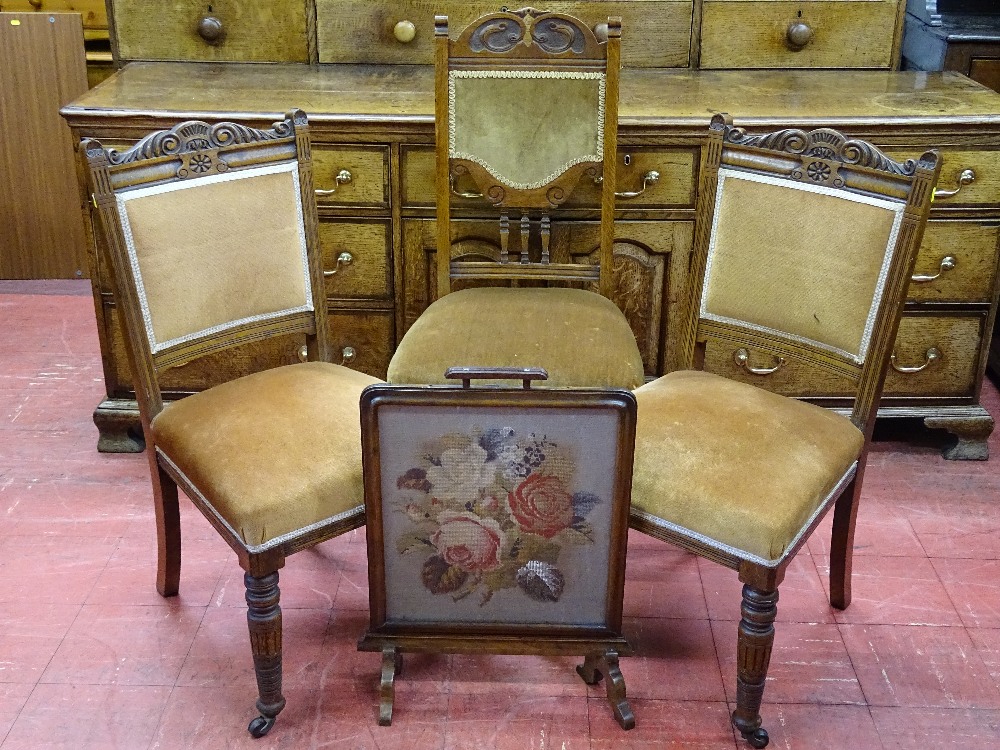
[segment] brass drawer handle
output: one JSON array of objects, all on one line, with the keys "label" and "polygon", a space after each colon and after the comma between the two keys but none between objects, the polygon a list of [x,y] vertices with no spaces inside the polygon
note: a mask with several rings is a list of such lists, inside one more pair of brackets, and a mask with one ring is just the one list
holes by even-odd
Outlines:
[{"label": "brass drawer handle", "polygon": [[[649,185],[654,184],[660,180],[660,173],[655,170],[650,170],[644,174],[641,188],[635,191],[615,191],[615,197],[621,199],[632,199],[641,196],[646,190]],[[603,182],[603,174],[592,179],[595,185],[601,185]]]},{"label": "brass drawer handle", "polygon": [[484,197],[482,193],[476,192],[466,192],[457,190],[455,186],[456,182],[456,178],[454,174],[450,174],[449,177],[449,184],[451,192],[458,197],[470,199],[480,199]]},{"label": "brass drawer handle", "polygon": [[297,351],[297,355],[300,362],[304,362],[308,361],[308,349],[307,345],[302,345]]},{"label": "brass drawer handle", "polygon": [[752,367],[749,363],[750,356],[748,350],[744,348],[739,348],[734,353],[734,360],[738,366],[752,374],[760,376],[764,376],[772,374],[778,370],[786,364],[785,358],[773,354],[776,363],[773,367],[767,368]]},{"label": "brass drawer handle", "polygon": [[316,189],[314,192],[317,197],[325,197],[332,196],[340,185],[349,184],[353,181],[352,173],[346,169],[342,169],[335,175],[335,187],[329,190],[323,189]]},{"label": "brass drawer handle", "polygon": [[911,281],[921,283],[929,282],[940,278],[945,271],[949,271],[955,268],[957,262],[955,257],[949,255],[942,258],[940,262],[940,269],[938,273],[931,275],[911,275]]},{"label": "brass drawer handle", "polygon": [[953,189],[934,189],[933,196],[934,199],[951,197],[956,195],[961,191],[963,187],[974,183],[976,179],[976,175],[973,169],[964,169],[959,175],[956,182],[956,187]]},{"label": "brass drawer handle", "polygon": [[347,365],[352,362],[356,359],[357,353],[354,347],[350,346],[344,346],[341,352],[342,358],[341,365]]},{"label": "brass drawer handle", "polygon": [[786,32],[786,40],[790,48],[796,52],[806,47],[812,39],[814,34],[813,30],[807,23],[800,21],[796,21],[789,25]]},{"label": "brass drawer handle", "polygon": [[416,28],[414,23],[408,20],[401,20],[394,25],[393,34],[397,41],[405,44],[410,42],[416,37]]},{"label": "brass drawer handle", "polygon": [[892,368],[898,372],[905,374],[909,374],[921,372],[941,357],[940,350],[935,347],[930,347],[925,353],[925,360],[923,364],[916,366],[902,366],[897,364],[897,357],[894,351],[892,354],[890,360]]},{"label": "brass drawer handle", "polygon": [[331,270],[324,270],[323,274],[326,279],[337,274],[343,264],[345,266],[352,264],[354,260],[353,255],[350,253],[345,251],[340,253],[337,257],[335,267]]},{"label": "brass drawer handle", "polygon": [[219,42],[223,36],[224,28],[222,22],[217,18],[213,16],[205,16],[198,22],[197,29],[198,35],[206,42],[210,44],[215,44]]}]

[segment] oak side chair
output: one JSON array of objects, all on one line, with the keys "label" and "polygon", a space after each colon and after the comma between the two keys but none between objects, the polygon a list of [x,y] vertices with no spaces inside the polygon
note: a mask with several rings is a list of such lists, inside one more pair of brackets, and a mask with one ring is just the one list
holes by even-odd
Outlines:
[{"label": "oak side chair", "polygon": [[[753,747],[764,748],[769,740],[759,713],[773,641],[778,587],[792,558],[831,506],[834,510],[830,570],[830,604],[843,610],[850,602],[851,557],[855,522],[868,448],[887,366],[940,165],[936,152],[897,164],[873,146],[826,129],[753,135],[733,126],[728,116],[716,115],[703,153],[684,356],[694,369],[672,372],[636,390],[638,413],[631,518],[632,527],[735,570],[744,584],[739,627],[737,693],[732,722]],[[809,369],[837,378],[854,400],[849,416],[767,390],[778,376]],[[700,370],[707,358],[715,365],[728,357],[732,379]]]},{"label": "oak side chair", "polygon": [[[441,384],[448,366],[541,367],[549,372],[548,386],[637,387],[644,382],[641,355],[626,317],[610,299],[620,47],[620,18],[608,18],[606,41],[600,41],[592,29],[572,16],[529,9],[483,15],[451,41],[447,16],[436,16],[436,299],[404,335],[388,367],[389,383]],[[591,263],[573,263],[565,243],[552,241],[568,230],[549,214],[563,204],[582,180],[601,182],[600,241],[588,254]],[[464,198],[463,210],[474,200],[478,216],[486,209],[498,217],[497,244],[461,254],[453,248],[453,239],[462,239],[462,224],[452,221],[452,198]]]},{"label": "oak side chair", "polygon": [[[147,136],[125,152],[107,149],[93,139],[81,143],[115,281],[115,297],[135,386],[151,471],[159,549],[156,587],[162,596],[177,595],[181,561],[178,485],[236,552],[245,573],[249,631],[259,695],[249,730],[256,738],[268,733],[283,706],[278,572],[287,556],[364,524],[359,393],[376,379],[329,362],[325,289],[318,244],[308,124],[305,114],[296,109],[267,131],[232,123],[187,122]],[[277,336],[288,337],[290,364],[240,377],[165,405],[160,380],[169,369],[230,348]]]}]

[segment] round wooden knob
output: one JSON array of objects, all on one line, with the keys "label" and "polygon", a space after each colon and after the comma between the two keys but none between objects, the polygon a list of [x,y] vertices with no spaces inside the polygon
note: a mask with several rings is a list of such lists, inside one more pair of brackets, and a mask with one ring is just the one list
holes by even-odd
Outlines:
[{"label": "round wooden knob", "polygon": [[395,38],[402,43],[409,43],[415,38],[416,30],[414,23],[408,20],[401,20],[395,24],[393,31]]},{"label": "round wooden knob", "polygon": [[804,48],[810,42],[813,37],[813,30],[807,23],[799,21],[789,25],[786,34],[786,40],[791,48],[797,50]]},{"label": "round wooden knob", "polygon": [[219,41],[223,34],[223,27],[222,23],[218,18],[211,16],[206,16],[200,20],[197,27],[197,31],[200,37],[208,43],[213,44]]}]

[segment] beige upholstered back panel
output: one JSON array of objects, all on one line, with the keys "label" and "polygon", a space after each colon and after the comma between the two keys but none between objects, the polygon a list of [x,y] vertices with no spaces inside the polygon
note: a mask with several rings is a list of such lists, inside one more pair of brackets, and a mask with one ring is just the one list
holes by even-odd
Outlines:
[{"label": "beige upholstered back panel", "polygon": [[744,173],[724,168],[719,173],[719,185],[701,309],[702,317],[778,333],[834,351],[859,363],[864,359],[904,206],[900,203],[828,190],[789,180]]},{"label": "beige upholstered back panel", "polygon": [[297,167],[292,163],[233,172],[193,181],[179,182],[122,193],[118,197],[131,263],[153,352],[230,326],[291,311],[311,309],[309,277]]},{"label": "beige upholstered back panel", "polygon": [[559,71],[451,71],[449,85],[449,121],[450,157],[472,160],[488,169],[499,181],[513,188],[526,189],[540,187],[550,182],[571,166],[584,162],[600,162],[603,157],[603,136],[605,76],[601,73]]}]

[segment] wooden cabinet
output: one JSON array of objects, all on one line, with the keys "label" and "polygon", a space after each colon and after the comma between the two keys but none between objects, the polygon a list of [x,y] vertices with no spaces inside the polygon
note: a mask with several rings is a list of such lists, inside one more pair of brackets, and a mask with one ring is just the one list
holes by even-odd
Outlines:
[{"label": "wooden cabinet", "polygon": [[[156,2],[152,0],[108,0],[114,52],[118,61],[165,60],[377,64],[433,64],[433,16],[447,14],[456,33],[481,14],[498,10],[498,2],[456,0],[274,0],[269,2],[234,0]],[[655,68],[897,68],[905,0],[575,0],[549,0],[543,9],[572,14],[598,27],[614,14],[623,18],[622,59],[626,67]]]},{"label": "wooden cabinet", "polygon": [[[1000,96],[959,75],[872,71],[700,71],[633,68],[622,72],[617,187],[625,194],[617,205],[613,296],[633,327],[649,378],[677,368],[677,327],[683,316],[700,154],[711,112],[728,111],[750,131],[768,131],[777,126],[831,126],[874,142],[901,159],[935,146],[944,154],[944,170],[917,265],[879,416],[922,418],[930,426],[949,429],[961,439],[952,457],[984,457],[993,421],[978,399],[986,360],[986,335],[996,314],[1000,225]],[[210,120],[238,119],[264,127],[293,105],[305,108],[310,116],[330,321],[330,339],[344,364],[381,376],[400,337],[433,298],[434,219],[433,122],[433,71],[429,66],[134,63],[63,110],[76,138],[91,136],[120,145],[189,116]],[[103,449],[137,449],[129,432],[137,419],[127,367],[118,336],[108,274],[91,231],[91,260],[108,397],[95,412]],[[766,379],[737,370],[731,345],[714,343],[707,353],[708,369],[836,406],[847,389],[827,374],[803,371],[791,363]],[[583,184],[570,202],[554,215],[552,250],[562,258],[586,264],[596,243],[597,187]],[[179,370],[171,384],[176,396],[238,373],[250,361],[274,364],[296,360],[299,344],[289,341],[225,357],[198,373]],[[455,201],[454,255],[493,252],[498,230],[472,201]],[[973,182],[961,178],[967,169],[976,172]],[[769,363],[752,352],[755,367]]]}]

